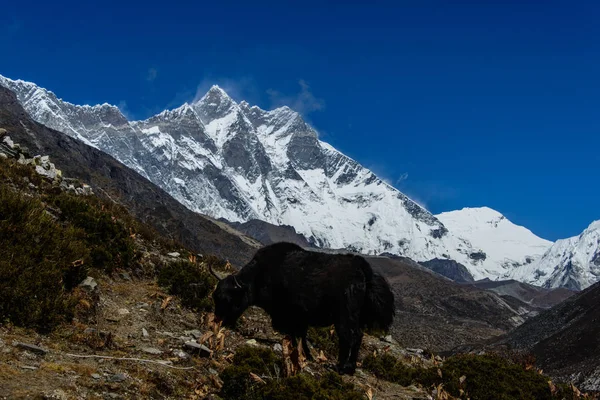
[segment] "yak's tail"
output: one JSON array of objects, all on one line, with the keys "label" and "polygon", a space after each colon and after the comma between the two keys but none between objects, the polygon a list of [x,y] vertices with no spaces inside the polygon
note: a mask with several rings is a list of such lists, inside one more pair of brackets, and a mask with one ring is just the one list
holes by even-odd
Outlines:
[{"label": "yak's tail", "polygon": [[367,281],[367,286],[366,299],[362,314],[362,322],[368,329],[388,331],[392,324],[395,314],[395,302],[394,295],[388,283],[384,277],[373,272],[368,266],[370,274],[366,275]]}]

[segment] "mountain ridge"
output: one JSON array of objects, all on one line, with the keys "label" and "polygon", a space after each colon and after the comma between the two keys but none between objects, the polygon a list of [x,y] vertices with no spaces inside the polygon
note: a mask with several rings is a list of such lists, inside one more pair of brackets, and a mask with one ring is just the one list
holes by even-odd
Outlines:
[{"label": "mountain ridge", "polygon": [[[475,227],[469,232],[449,226],[448,213],[434,215],[351,158],[319,139],[318,134],[298,113],[285,106],[267,111],[244,101],[237,103],[215,84],[199,99],[143,120],[129,121],[116,107],[109,104],[78,106],[60,99],[53,93],[32,83],[0,77],[0,84],[14,90],[21,103],[35,120],[83,141],[113,156],[167,192],[190,210],[235,223],[259,220],[276,225],[291,226],[314,247],[346,249],[372,255],[391,253],[425,262],[436,258],[456,261],[466,267],[474,278],[506,279],[513,276],[514,271],[542,256],[551,243],[530,233],[515,256],[494,253],[495,243],[478,242]],[[522,228],[505,220],[500,226],[508,225],[516,232]]]}]

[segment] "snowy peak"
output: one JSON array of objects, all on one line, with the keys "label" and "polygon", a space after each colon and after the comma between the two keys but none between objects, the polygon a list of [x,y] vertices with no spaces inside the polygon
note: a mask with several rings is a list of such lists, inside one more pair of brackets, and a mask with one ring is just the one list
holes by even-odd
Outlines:
[{"label": "snowy peak", "polygon": [[580,235],[566,239],[558,240],[541,258],[531,265],[521,267],[515,273],[514,277],[529,283],[549,288],[564,287],[575,290],[585,289],[600,280],[600,220],[591,223]]},{"label": "snowy peak", "polygon": [[[510,277],[516,268],[532,263],[548,250],[552,243],[535,235],[525,227],[514,224],[503,215],[497,211],[487,207],[465,208],[461,210],[438,214],[437,217],[449,230],[462,239],[464,243],[469,243],[475,251],[470,254],[464,254],[473,261],[465,265],[477,280],[486,277],[498,279],[504,279]],[[460,242],[456,250],[460,253],[464,253],[460,248]],[[460,257],[455,254],[454,259]]]},{"label": "snowy peak", "polygon": [[202,118],[205,123],[208,123],[214,120],[223,118],[232,112],[237,111],[238,107],[235,101],[222,89],[218,86],[214,84],[210,89],[201,99],[193,103],[194,108]]}]

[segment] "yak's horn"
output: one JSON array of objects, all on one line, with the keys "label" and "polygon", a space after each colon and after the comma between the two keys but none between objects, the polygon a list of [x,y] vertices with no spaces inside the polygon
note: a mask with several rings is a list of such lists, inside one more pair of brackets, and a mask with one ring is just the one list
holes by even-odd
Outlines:
[{"label": "yak's horn", "polygon": [[212,275],[219,281],[223,280],[223,278],[218,276],[214,270],[213,269],[212,264],[209,264],[209,270]]}]

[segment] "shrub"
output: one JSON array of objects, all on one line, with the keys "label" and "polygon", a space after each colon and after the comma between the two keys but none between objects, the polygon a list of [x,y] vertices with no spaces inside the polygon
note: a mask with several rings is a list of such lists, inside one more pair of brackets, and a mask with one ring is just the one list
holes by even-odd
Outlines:
[{"label": "shrub", "polygon": [[[290,399],[318,399],[322,400],[361,399],[366,397],[356,390],[352,384],[344,383],[336,373],[327,373],[319,378],[304,374],[300,374],[289,378],[280,378],[279,373],[282,369],[282,361],[271,349],[266,349],[246,346],[239,348],[233,359],[233,364],[225,369],[220,376],[224,383],[220,394],[226,399],[256,400],[261,399],[279,400]],[[265,383],[255,382],[250,376],[251,372],[264,378]]]},{"label": "shrub", "polygon": [[134,266],[138,256],[135,250],[135,244],[129,230],[124,223],[111,212],[95,197],[83,197],[65,193],[49,197],[46,200],[55,207],[59,208],[61,212],[60,218],[65,221],[82,230],[81,240],[85,241],[90,250],[90,258],[91,266],[109,273],[119,268],[130,269]]},{"label": "shrub", "polygon": [[338,357],[339,341],[336,333],[331,334],[332,327],[310,327],[308,331],[307,337],[309,341],[316,349],[321,350],[330,357]]},{"label": "shrub", "polygon": [[183,305],[196,310],[209,310],[212,306],[212,300],[209,295],[217,283],[215,278],[207,271],[196,264],[186,261],[177,261],[165,265],[161,267],[158,273],[158,284],[166,288],[169,293],[180,297]]},{"label": "shrub", "polygon": [[[548,383],[550,379],[538,373],[533,369],[528,370],[519,365],[497,355],[477,355],[469,354],[453,356],[445,360],[440,368],[441,377],[438,373],[438,367],[426,368],[408,366],[389,354],[385,354],[380,356],[368,355],[363,362],[363,368],[370,371],[377,377],[406,386],[415,383],[428,387],[443,384],[444,389],[453,396],[466,399],[479,400],[496,399],[501,400],[524,399],[522,400],[570,398],[564,387],[558,387],[558,391],[553,394]],[[464,376],[465,380],[461,383],[460,378]]]},{"label": "shrub", "polygon": [[41,331],[49,331],[59,323],[72,317],[77,300],[70,294],[70,290],[85,278],[87,271],[86,264],[80,261],[89,258],[89,252],[85,243],[80,238],[84,232],[71,226],[57,223],[46,213],[40,201],[12,191],[3,186],[0,189],[0,320],[8,320],[16,325],[35,328]]}]

